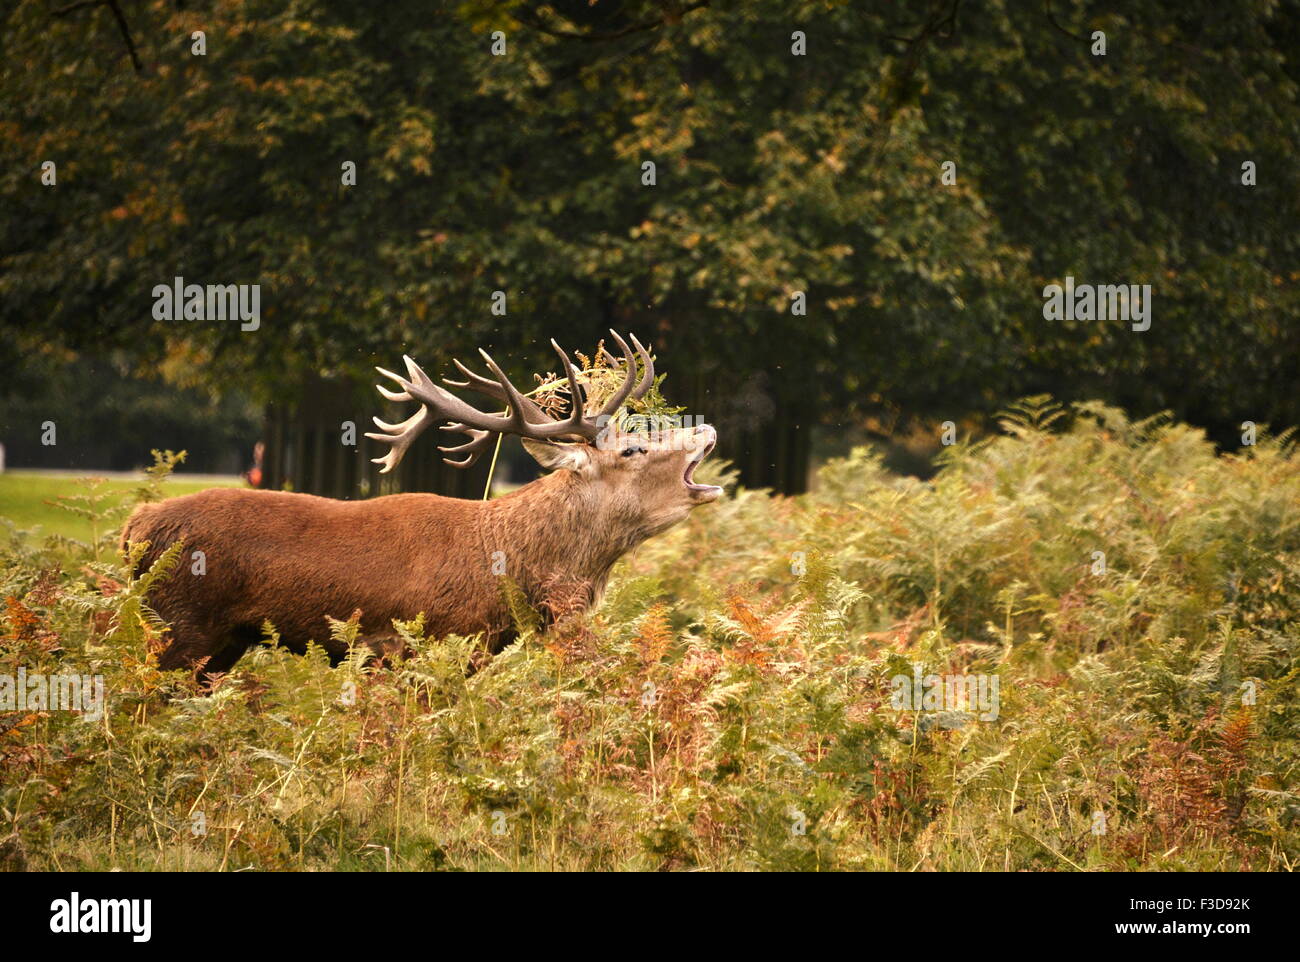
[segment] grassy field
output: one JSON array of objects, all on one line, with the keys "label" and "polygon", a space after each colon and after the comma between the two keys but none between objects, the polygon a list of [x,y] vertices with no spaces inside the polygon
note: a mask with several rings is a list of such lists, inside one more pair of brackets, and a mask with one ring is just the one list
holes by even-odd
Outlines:
[{"label": "grassy field", "polygon": [[[1288,439],[1267,435],[1241,455],[1218,456],[1200,431],[1157,418],[1137,423],[1099,404],[1066,411],[1036,400],[1007,415],[1002,437],[951,446],[931,482],[892,475],[865,449],[823,467],[815,492],[791,499],[738,490],[620,562],[601,607],[538,635],[521,617],[521,640],[469,675],[474,639],[426,637],[418,621],[397,626],[414,653],[401,664],[375,669],[358,656],[331,669],[321,653],[298,658],[270,645],[248,655],[212,697],[197,697],[186,679],[154,668],[162,628],[143,605],[150,579],[178,560],[176,551],[137,582],[105,546],[70,557],[18,540],[0,553],[0,672],[102,674],[108,696],[101,716],[43,709],[0,711],[0,869],[653,870],[1294,870],[1300,859],[1300,461]],[[931,700],[928,677],[962,681]],[[330,632],[348,642],[357,626],[335,621]]]},{"label": "grassy field", "polygon": [[[119,477],[105,479],[92,488],[84,478],[62,473],[55,474],[17,470],[0,474],[0,519],[10,520],[18,529],[30,532],[29,537],[41,538],[54,535],[89,543],[100,533],[95,530],[95,515],[88,512],[87,497],[93,495],[104,498],[99,508],[133,501],[135,494],[141,487],[142,480]],[[165,491],[167,497],[186,494],[216,486],[243,485],[242,479],[231,476],[203,476],[194,480],[181,475],[168,480]]]}]

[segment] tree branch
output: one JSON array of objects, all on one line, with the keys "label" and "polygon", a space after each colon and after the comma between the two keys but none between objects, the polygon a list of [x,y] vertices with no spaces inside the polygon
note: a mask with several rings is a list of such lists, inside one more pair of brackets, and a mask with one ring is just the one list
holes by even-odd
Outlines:
[{"label": "tree branch", "polygon": [[1057,20],[1051,6],[1051,0],[1044,0],[1044,12],[1049,23],[1059,32],[1072,39],[1085,44],[1089,43],[1089,38],[1082,37],[1075,34],[1061,25]]},{"label": "tree branch", "polygon": [[115,18],[135,70],[139,74],[144,73],[144,67],[140,59],[127,22],[119,4],[118,0],[79,0],[55,11],[51,14],[57,18],[65,17],[79,10],[92,8],[100,6],[107,6]]}]

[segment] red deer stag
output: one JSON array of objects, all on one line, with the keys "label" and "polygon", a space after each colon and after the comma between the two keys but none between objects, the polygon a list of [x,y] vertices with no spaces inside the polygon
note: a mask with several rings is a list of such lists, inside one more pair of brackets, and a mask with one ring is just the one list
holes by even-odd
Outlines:
[{"label": "red deer stag", "polygon": [[491,653],[510,642],[514,631],[505,588],[507,577],[539,611],[555,610],[555,591],[570,610],[596,603],[613,564],[631,548],[683,520],[693,507],[718,499],[722,489],[693,482],[694,467],[713,449],[717,435],[710,425],[653,432],[623,432],[612,420],[629,399],[641,399],[654,382],[653,358],[633,335],[643,374],[637,381],[638,360],[620,336],[613,336],[623,355],[621,384],[593,416],[568,356],[552,341],[563,364],[570,398],[568,416],[555,419],[515,388],[486,352],[480,351],[493,377],[482,377],[455,361],[466,380],[443,383],[474,390],[505,404],[506,415],[486,414],[435,383],[407,356],[407,377],[378,369],[401,389],[378,388],[387,399],[420,403],[416,414],[397,425],[374,419],[382,432],[366,436],[392,444],[386,456],[374,460],[390,472],[420,433],[437,421],[471,439],[455,447],[440,447],[448,464],[467,468],[504,433],[518,435],[528,451],[549,473],[501,499],[473,501],[420,493],[396,494],[363,501],[341,501],[297,493],[218,488],[138,507],[125,525],[122,542],[149,542],[137,571],[145,570],[171,543],[183,541],[183,560],[203,551],[205,574],[184,563],[152,586],[149,604],[170,626],[171,639],[157,661],[161,669],[188,668],[206,677],[229,671],[246,649],[260,640],[264,620],[273,623],[284,646],[301,654],[313,639],[337,662],[347,652],[330,638],[325,615],[346,620],[359,609],[361,640],[379,654],[397,644],[392,622],[423,615],[430,634],[482,634]]}]

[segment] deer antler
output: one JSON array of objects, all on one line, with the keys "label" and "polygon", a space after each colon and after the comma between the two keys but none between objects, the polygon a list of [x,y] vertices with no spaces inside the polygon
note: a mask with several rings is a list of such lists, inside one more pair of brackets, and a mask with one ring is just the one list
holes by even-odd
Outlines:
[{"label": "deer antler", "polygon": [[454,364],[468,380],[463,381],[443,380],[451,387],[467,387],[509,405],[505,416],[484,413],[433,382],[409,356],[403,356],[407,377],[380,368],[376,369],[401,387],[398,392],[377,384],[379,392],[390,401],[419,401],[422,407],[408,419],[393,425],[376,418],[372,419],[383,433],[366,433],[366,437],[393,445],[386,455],[372,460],[383,466],[380,473],[388,473],[399,463],[413,441],[435,420],[446,419],[441,429],[465,433],[471,440],[458,446],[438,448],[448,455],[464,455],[463,460],[443,459],[452,466],[466,468],[495,443],[495,436],[506,433],[534,439],[578,438],[588,442],[595,441],[607,420],[629,399],[641,399],[655,381],[651,356],[634,335],[630,335],[645,371],[637,383],[637,360],[630,347],[615,331],[610,332],[622,352],[626,374],[623,382],[592,419],[585,416],[585,399],[569,357],[552,338],[551,344],[562,361],[570,393],[570,413],[565,419],[554,419],[518,390],[484,350],[479,352],[495,379],[480,376],[455,360]]}]

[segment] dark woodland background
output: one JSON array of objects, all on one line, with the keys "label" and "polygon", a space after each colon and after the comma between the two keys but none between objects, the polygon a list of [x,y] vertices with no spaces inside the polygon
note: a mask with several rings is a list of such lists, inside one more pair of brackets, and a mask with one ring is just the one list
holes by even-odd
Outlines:
[{"label": "dark woodland background", "polygon": [[[1107,400],[1140,415],[1166,408],[1235,447],[1242,422],[1300,424],[1300,107],[1300,4],[1254,0],[853,3],[465,2],[28,2],[0,12],[0,435],[11,465],[123,469],[149,462],[149,448],[188,448],[190,470],[239,471],[258,437],[268,440],[272,482],[347,497],[366,490],[368,450],[339,444],[339,423],[386,413],[372,387],[374,364],[396,368],[404,351],[438,374],[483,345],[519,379],[554,366],[547,339],[588,351],[611,325],[654,342],[669,398],[716,424],[744,483],[800,491],[812,457],[870,438],[892,442],[897,465],[919,471],[944,419],[976,431],[1009,400],[1031,393]],[[1042,288],[1070,274],[1080,283],[1153,285],[1152,328],[1138,334],[1122,321],[1044,321]],[[262,284],[261,329],[245,334],[237,322],[155,321],[151,289],[179,275],[196,284]],[[405,464],[402,486],[466,494],[481,490],[486,458],[470,476],[442,468],[428,442]],[[59,423],[59,445],[40,445],[43,421]],[[491,314],[492,291],[508,293],[508,315]],[[41,185],[42,162],[57,163],[57,186]],[[792,292],[807,292],[807,316],[791,314]],[[356,163],[357,185],[340,184],[343,162]],[[192,55],[192,32],[205,31],[207,55]],[[492,56],[493,31],[505,32],[507,55]],[[940,183],[943,162],[956,163],[956,185]],[[807,55],[792,55],[793,32],[806,34]],[[656,186],[642,185],[643,162],[656,164]],[[1092,54],[1094,30],[1105,31],[1106,55]],[[1242,185],[1244,162],[1256,164],[1257,185]]]}]

